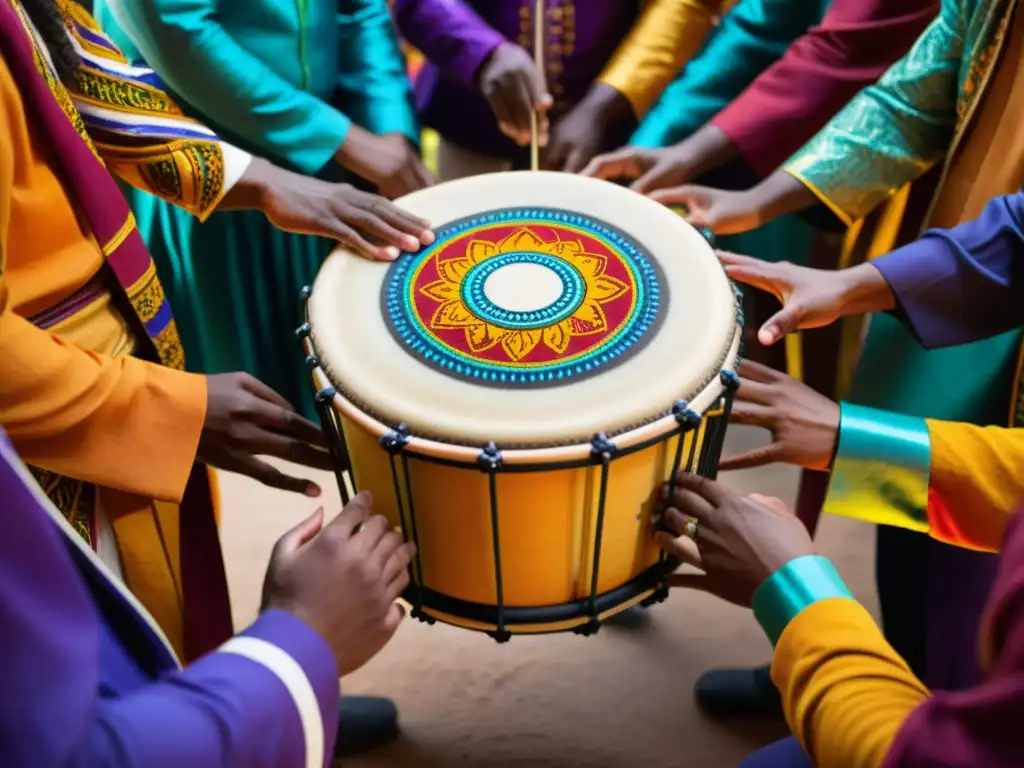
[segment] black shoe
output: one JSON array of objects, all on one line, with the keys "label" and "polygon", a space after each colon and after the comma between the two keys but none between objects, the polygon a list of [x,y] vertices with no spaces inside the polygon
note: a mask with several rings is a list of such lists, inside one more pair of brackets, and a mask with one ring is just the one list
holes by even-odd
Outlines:
[{"label": "black shoe", "polygon": [[355,696],[341,696],[339,719],[335,750],[335,757],[351,756],[384,746],[398,735],[398,712],[394,703],[388,699],[375,697]]},{"label": "black shoe", "polygon": [[700,709],[710,716],[718,718],[763,718],[780,719],[784,716],[780,694],[770,679],[770,666],[752,668],[712,670],[703,674],[697,681],[694,691],[696,701]]}]

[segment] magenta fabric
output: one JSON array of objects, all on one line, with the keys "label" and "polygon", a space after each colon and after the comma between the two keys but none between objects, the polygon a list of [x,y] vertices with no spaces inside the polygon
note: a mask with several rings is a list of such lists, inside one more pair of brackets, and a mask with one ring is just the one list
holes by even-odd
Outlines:
[{"label": "magenta fabric", "polygon": [[939,0],[834,0],[819,26],[812,28],[790,46],[785,55],[763,73],[736,99],[711,121],[731,138],[751,167],[763,177],[771,173],[812,137],[862,88],[876,81],[891,65],[905,54],[922,31],[937,14]]}]

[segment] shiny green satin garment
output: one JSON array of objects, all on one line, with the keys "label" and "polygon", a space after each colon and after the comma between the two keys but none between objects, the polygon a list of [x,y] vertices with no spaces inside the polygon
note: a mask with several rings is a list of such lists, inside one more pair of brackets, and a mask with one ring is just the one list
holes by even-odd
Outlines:
[{"label": "shiny green satin garment", "polygon": [[1009,17],[1008,11],[1016,0],[942,0],[939,15],[925,30],[909,52],[878,81],[855,97],[822,131],[786,163],[786,168],[807,183],[829,202],[833,212],[848,222],[861,218],[898,189],[917,178],[942,159],[969,118],[993,62]]},{"label": "shiny green satin garment", "polygon": [[[285,167],[336,181],[345,177],[332,158],[353,122],[375,133],[401,133],[418,144],[418,129],[404,63],[384,0],[96,0],[96,14],[102,25],[132,60],[145,60],[167,83],[183,108],[201,117],[230,142]],[[287,234],[273,228],[261,212],[216,212],[204,223],[143,192],[126,188],[140,231],[149,246],[174,310],[190,370],[208,373],[248,370],[312,416],[311,387],[293,331],[301,321],[300,289],[311,282],[334,244],[327,239]]]},{"label": "shiny green satin garment", "polygon": [[385,0],[95,0],[95,17],[130,59],[145,59],[187,107],[226,139],[251,152],[309,173],[317,173],[329,162],[353,121],[378,133],[401,132],[418,143],[418,129],[411,101],[411,91]]},{"label": "shiny green satin garment", "polygon": [[[824,16],[832,0],[740,0],[722,20],[719,28],[681,74],[667,89],[629,142],[634,146],[663,147],[682,141],[712,118],[743,91],[762,72],[783,55],[790,44]],[[756,256],[768,261],[789,260],[800,264],[806,261],[813,234],[812,228],[797,216],[779,218],[754,231],[718,238],[718,245],[724,249]]]}]

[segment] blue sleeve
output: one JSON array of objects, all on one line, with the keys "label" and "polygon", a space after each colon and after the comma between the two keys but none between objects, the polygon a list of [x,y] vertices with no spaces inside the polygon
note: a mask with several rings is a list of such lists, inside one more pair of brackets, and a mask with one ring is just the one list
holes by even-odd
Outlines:
[{"label": "blue sleeve", "polygon": [[347,134],[351,122],[347,116],[315,96],[295,87],[241,47],[217,21],[217,0],[104,0],[116,21],[148,63],[175,92],[211,122],[237,137],[265,156],[278,157],[307,174],[316,174],[331,160]]},{"label": "blue sleeve", "polygon": [[120,698],[99,698],[92,709],[93,717],[74,765],[161,768],[274,768],[278,766],[330,766],[337,723],[339,693],[338,674],[334,659],[322,639],[303,623],[289,614],[272,611],[261,616],[248,630],[184,669]]},{"label": "blue sleeve", "polygon": [[722,20],[719,28],[677,79],[670,84],[630,141],[632,145],[654,147],[667,146],[683,140],[711,119],[731,101],[742,93],[755,78],[783,55],[791,43],[820,21],[832,0],[741,0]]},{"label": "blue sleeve", "polygon": [[978,218],[949,229],[929,229],[916,241],[872,261],[887,280],[897,300],[899,316],[926,348],[954,346],[990,337],[1024,325],[1024,194],[1018,193],[991,199]]},{"label": "blue sleeve", "polygon": [[338,4],[339,35],[341,42],[339,55],[338,104],[353,122],[376,134],[401,133],[415,144],[419,144],[419,133],[410,83],[386,0],[348,0]]}]

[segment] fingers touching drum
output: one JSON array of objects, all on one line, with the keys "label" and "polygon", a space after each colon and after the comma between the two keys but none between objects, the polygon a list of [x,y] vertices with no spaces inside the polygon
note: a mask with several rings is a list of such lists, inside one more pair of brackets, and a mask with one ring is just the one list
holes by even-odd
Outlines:
[{"label": "fingers touching drum", "polygon": [[702,234],[667,209],[616,184],[567,174],[522,171],[461,179],[408,195],[396,204],[429,221],[437,237],[432,245],[389,264],[371,262],[339,249],[326,261],[307,300],[307,322],[300,331],[343,492],[346,455],[354,487],[373,491],[376,507],[418,545],[407,597],[415,617],[486,631],[501,641],[516,633],[597,630],[602,619],[635,604],[663,600],[670,569],[649,532],[655,490],[682,469],[714,476],[735,384],[741,322],[736,292]]}]

